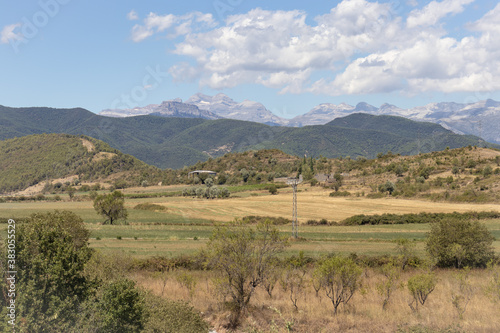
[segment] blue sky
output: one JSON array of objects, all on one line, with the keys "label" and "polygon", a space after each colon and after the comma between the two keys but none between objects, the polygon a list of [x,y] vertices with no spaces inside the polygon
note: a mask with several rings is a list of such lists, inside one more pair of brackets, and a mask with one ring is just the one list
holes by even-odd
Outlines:
[{"label": "blue sky", "polygon": [[500,100],[500,6],[497,1],[484,0],[402,1],[377,2],[366,0],[324,1],[263,1],[253,0],[171,1],[108,1],[48,0],[19,2],[0,0],[0,105],[12,106],[83,107],[95,113],[108,108],[141,106],[179,97],[185,99],[198,92],[212,95],[223,92],[237,101],[247,99],[261,102],[276,114],[286,118],[305,113],[320,103],[348,103],[352,105],[362,101],[378,106],[385,102],[407,108],[433,102],[450,101],[469,103],[489,98]]}]

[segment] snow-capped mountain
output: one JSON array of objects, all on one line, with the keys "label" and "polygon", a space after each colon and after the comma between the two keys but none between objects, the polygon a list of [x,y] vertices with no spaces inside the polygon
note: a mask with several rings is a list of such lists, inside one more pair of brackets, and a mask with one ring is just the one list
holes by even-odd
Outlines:
[{"label": "snow-capped mountain", "polygon": [[287,125],[287,120],[279,117],[275,115],[270,111],[261,103],[247,100],[239,103],[224,94],[220,93],[214,96],[210,96],[199,93],[190,97],[185,103],[195,105],[202,110],[206,110],[225,118],[257,122],[272,125]]},{"label": "snow-capped mountain", "polygon": [[320,104],[304,114],[289,120],[276,116],[261,103],[247,100],[238,103],[226,95],[221,93],[214,96],[210,96],[199,93],[192,96],[184,102],[180,99],[166,101],[161,104],[153,104],[137,108],[121,110],[103,110],[100,114],[105,116],[118,117],[125,117],[150,114],[172,117],[191,117],[209,119],[225,118],[257,122],[275,126],[291,126],[295,127],[326,124],[336,118],[343,117],[356,112],[362,112],[377,115],[390,115],[401,116],[412,120],[434,122],[459,134],[470,134],[478,136],[490,142],[500,143],[500,102],[489,99],[470,104],[449,102],[432,103],[422,106],[405,109],[387,103],[378,107],[362,102],[354,106],[343,103],[337,105],[329,103]]},{"label": "snow-capped mountain", "polygon": [[359,104],[355,107],[345,104],[336,105],[332,104],[321,104],[305,114],[294,118],[289,121],[289,126],[300,126],[324,124],[336,118],[344,116],[356,112],[363,112],[375,115],[389,115],[400,116],[417,121],[424,121],[437,123],[459,134],[470,134],[478,136],[490,142],[500,143],[500,102],[492,100],[486,100],[475,103],[465,104],[450,102],[433,103],[408,109],[403,109],[387,103],[382,105],[378,108],[363,102]]},{"label": "snow-capped mountain", "polygon": [[173,100],[165,101],[160,104],[151,104],[144,107],[138,107],[131,109],[107,109],[100,112],[100,115],[114,117],[126,117],[142,115],[155,115],[167,117],[195,118],[212,119],[218,119],[223,118],[213,113],[206,110],[201,110],[195,105],[183,103],[181,99],[175,99]]},{"label": "snow-capped mountain", "polygon": [[287,125],[297,127],[309,125],[320,125],[325,124],[336,118],[343,117],[348,115],[352,113],[355,108],[354,107],[344,103],[338,105],[327,103],[323,103],[315,107],[308,112],[302,115],[293,118],[288,121]]}]

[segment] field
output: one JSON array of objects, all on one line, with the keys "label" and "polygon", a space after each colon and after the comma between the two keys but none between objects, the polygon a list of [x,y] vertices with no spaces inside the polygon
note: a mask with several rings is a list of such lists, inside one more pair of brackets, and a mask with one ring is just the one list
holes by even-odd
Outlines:
[{"label": "field", "polygon": [[[140,258],[155,256],[175,256],[194,253],[205,244],[211,233],[214,223],[226,223],[238,218],[253,215],[291,218],[292,204],[292,194],[289,188],[280,189],[278,195],[270,195],[268,191],[259,189],[237,192],[238,188],[233,188],[234,194],[228,199],[209,200],[175,196],[169,197],[126,199],[126,207],[129,213],[128,225],[101,225],[103,218],[96,214],[91,201],[70,201],[63,196],[64,201],[56,202],[24,202],[0,203],[0,218],[24,218],[35,212],[56,210],[72,210],[83,218],[91,232],[90,245],[105,252],[121,252]],[[307,256],[318,256],[329,252],[367,254],[371,255],[394,254],[394,240],[398,238],[409,238],[417,241],[417,254],[422,255],[424,250],[423,241],[429,228],[427,224],[412,225],[350,226],[309,226],[304,223],[311,219],[318,220],[324,218],[330,221],[339,221],[353,215],[362,214],[368,215],[387,213],[450,212],[485,211],[500,210],[500,204],[461,204],[388,198],[372,199],[361,197],[337,198],[329,197],[330,190],[299,185],[298,202],[299,236],[305,240],[293,243],[288,252],[293,254],[303,250]],[[183,186],[168,186],[170,187],[131,188],[124,191],[125,195],[176,192],[182,191]],[[153,203],[167,207],[166,211],[148,211],[133,209],[137,204],[146,202]],[[496,238],[500,239],[500,220],[484,221]],[[284,233],[291,232],[291,225],[284,225],[279,228]],[[500,240],[494,242],[495,249],[500,252]]]},{"label": "field", "polygon": [[[459,316],[451,301],[457,289],[457,270],[437,270],[438,282],[436,289],[418,313],[413,312],[408,305],[410,297],[405,285],[410,276],[418,272],[414,269],[404,271],[386,312],[381,307],[382,299],[376,287],[384,278],[377,268],[365,268],[361,287],[348,306],[341,307],[338,315],[334,317],[331,303],[322,290],[316,295],[311,283],[312,267],[308,267],[297,298],[297,309],[290,303],[290,290],[285,290],[280,282],[276,283],[272,298],[261,288],[257,289],[238,332],[396,332],[499,332],[500,324],[497,303],[493,303],[485,291],[493,276],[490,270],[472,270],[470,276],[470,283],[473,287],[469,304],[463,316]],[[10,218],[24,218],[35,212],[51,211],[55,209],[73,211],[82,217],[91,234],[90,246],[98,250],[113,263],[110,267],[125,267],[136,259],[156,257],[176,257],[195,254],[205,246],[215,225],[227,223],[237,218],[253,215],[291,218],[292,194],[289,188],[282,188],[277,195],[272,195],[260,186],[233,187],[231,198],[210,200],[167,195],[181,192],[185,186],[156,187],[146,188],[130,188],[123,191],[127,196],[125,203],[129,215],[127,224],[102,225],[103,218],[97,215],[90,200],[83,200],[83,195],[71,201],[67,196],[62,196],[63,201],[29,201],[0,203],[0,221]],[[361,196],[345,198],[329,197],[330,190],[301,185],[298,194],[299,240],[291,239],[291,245],[282,256],[296,255],[302,250],[307,257],[315,259],[329,253],[368,255],[366,256],[396,255],[395,239],[406,238],[416,241],[416,256],[425,257],[424,241],[430,224],[339,226],[308,225],[306,221],[324,219],[337,222],[354,215],[363,214],[438,212],[499,211],[500,206],[496,204],[464,204],[388,198],[370,199]],[[164,297],[188,302],[195,307],[218,333],[227,332],[223,327],[227,320],[228,312],[222,308],[212,283],[213,272],[176,270],[162,273],[145,270],[135,270],[128,273],[138,285]],[[493,245],[500,254],[500,219],[482,220],[496,238]],[[191,294],[179,280],[180,274],[187,274],[197,284]],[[134,209],[139,203],[153,203],[163,206],[167,209],[155,211]],[[283,234],[291,233],[291,224],[285,224],[278,227]],[[1,234],[6,234],[6,223],[0,223]],[[168,196],[155,197],[159,192]]]}]

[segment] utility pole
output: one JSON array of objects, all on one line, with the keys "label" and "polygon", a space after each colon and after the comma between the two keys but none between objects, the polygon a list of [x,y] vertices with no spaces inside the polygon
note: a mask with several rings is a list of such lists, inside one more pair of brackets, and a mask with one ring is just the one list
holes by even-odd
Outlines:
[{"label": "utility pole", "polygon": [[297,185],[302,182],[302,177],[298,178],[289,178],[287,182],[287,184],[292,186],[293,191],[293,202],[292,221],[292,237],[297,238],[298,238],[298,228],[297,207]]}]

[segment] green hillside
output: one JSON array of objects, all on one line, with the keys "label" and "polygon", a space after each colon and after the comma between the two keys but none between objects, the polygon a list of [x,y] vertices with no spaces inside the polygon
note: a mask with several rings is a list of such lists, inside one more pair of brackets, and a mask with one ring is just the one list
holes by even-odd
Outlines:
[{"label": "green hillside", "polygon": [[136,158],[122,153],[103,142],[92,138],[83,136],[79,137],[65,134],[39,134],[0,141],[0,193],[7,193],[22,190],[45,181],[76,175],[79,181],[102,181],[112,176],[121,175],[113,179],[138,178],[136,174],[146,174],[151,177],[162,172],[156,168],[149,166]]},{"label": "green hillside", "polygon": [[214,120],[205,120],[197,118],[169,118],[154,116],[143,116],[124,118],[113,118],[100,116],[83,109],[15,108],[0,106],[0,139],[5,139],[34,134],[49,133],[63,133],[77,135],[86,135],[106,142],[112,147],[157,167],[177,169],[223,155],[229,152],[241,152],[249,150],[270,149],[279,149],[288,154],[300,156],[322,156],[330,158],[344,156],[373,158],[379,153],[392,152],[407,155],[443,150],[447,147],[456,148],[471,145],[494,147],[500,146],[486,143],[478,137],[457,135],[436,124],[411,121],[405,118],[390,116],[374,116],[360,113],[337,119],[325,125],[308,126],[300,128],[274,127],[258,123],[226,119]]}]

